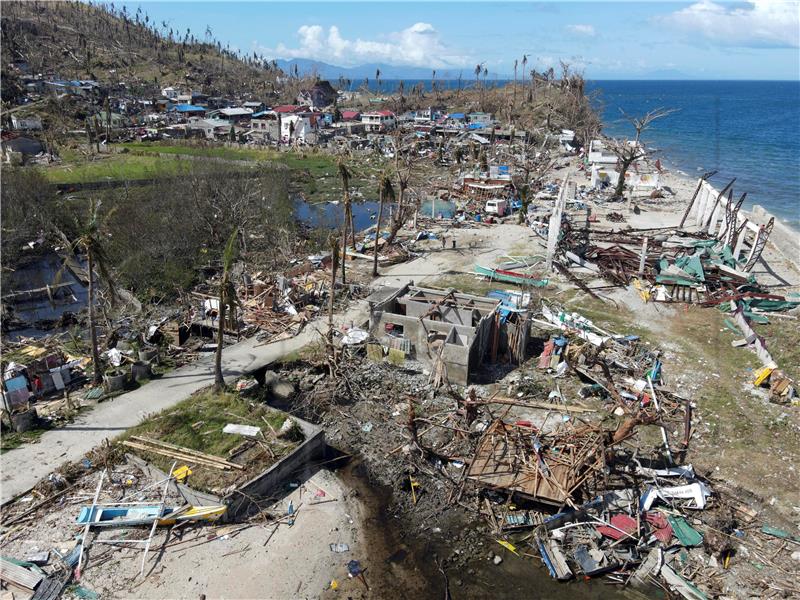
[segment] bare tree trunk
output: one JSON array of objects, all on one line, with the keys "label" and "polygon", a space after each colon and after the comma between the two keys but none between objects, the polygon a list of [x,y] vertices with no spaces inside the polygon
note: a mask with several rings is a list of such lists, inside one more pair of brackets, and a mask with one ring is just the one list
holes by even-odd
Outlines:
[{"label": "bare tree trunk", "polygon": [[217,339],[217,346],[215,352],[215,382],[214,389],[215,393],[220,393],[224,390],[225,384],[222,372],[222,350],[224,342],[224,332],[226,313],[226,307],[225,296],[227,284],[227,275],[222,278],[220,286],[219,297],[218,326]]},{"label": "bare tree trunk", "polygon": [[342,243],[342,284],[346,284],[346,275],[347,241],[349,221],[347,215],[347,204],[350,202],[346,195],[345,200],[345,212],[343,220]]},{"label": "bare tree trunk", "polygon": [[350,225],[351,241],[351,245],[355,251],[356,244],[355,231],[354,218],[352,208],[352,203],[348,203],[348,209]]},{"label": "bare tree trunk", "polygon": [[378,277],[378,244],[380,237],[380,231],[382,223],[382,219],[384,204],[384,191],[382,185],[379,196],[379,210],[377,220],[375,243],[373,258],[373,268],[372,273],[373,277]]},{"label": "bare tree trunk", "polygon": [[390,229],[388,237],[386,241],[387,246],[391,244],[405,221],[404,203],[405,193],[405,185],[402,179],[399,183],[399,190],[397,206],[397,211],[392,217]]},{"label": "bare tree trunk", "polygon": [[614,195],[616,197],[620,197],[623,195],[625,182],[625,176],[629,167],[631,163],[625,160],[621,161],[618,181],[615,188]]},{"label": "bare tree trunk", "polygon": [[338,242],[332,233],[330,237],[331,253],[331,276],[329,302],[329,321],[328,338],[331,342],[333,334],[333,320],[335,296],[335,288],[338,253]]},{"label": "bare tree trunk", "polygon": [[102,381],[102,374],[97,337],[96,324],[95,301],[95,289],[94,260],[92,251],[87,251],[88,265],[88,293],[89,315],[90,331],[91,347],[93,367],[93,384],[100,385]]}]

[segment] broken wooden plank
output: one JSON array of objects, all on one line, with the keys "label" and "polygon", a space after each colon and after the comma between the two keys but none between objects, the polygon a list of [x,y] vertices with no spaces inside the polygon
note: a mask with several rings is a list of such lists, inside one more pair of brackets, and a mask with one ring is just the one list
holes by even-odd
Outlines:
[{"label": "broken wooden plank", "polygon": [[44,578],[43,575],[34,572],[24,567],[17,565],[5,558],[0,558],[0,578],[4,581],[25,589],[34,590]]},{"label": "broken wooden plank", "polygon": [[233,468],[243,469],[242,465],[230,462],[220,457],[189,448],[176,445],[153,439],[133,435],[131,439],[147,444],[158,446],[205,460],[213,462],[217,462]]}]

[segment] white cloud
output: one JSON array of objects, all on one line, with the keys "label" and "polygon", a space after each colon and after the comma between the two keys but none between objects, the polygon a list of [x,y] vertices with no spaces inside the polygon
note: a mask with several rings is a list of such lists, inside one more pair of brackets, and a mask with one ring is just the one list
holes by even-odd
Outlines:
[{"label": "white cloud", "polygon": [[568,31],[574,34],[589,37],[595,37],[596,33],[595,29],[592,25],[584,24],[573,24],[566,27]]},{"label": "white cloud", "polygon": [[739,7],[728,6],[708,0],[702,0],[659,19],[663,23],[680,30],[699,35],[712,42],[726,46],[757,47],[784,47],[795,48],[800,47],[800,3],[796,0],[750,0],[747,7]]},{"label": "white cloud", "polygon": [[469,64],[469,57],[460,55],[447,47],[441,40],[439,32],[429,23],[419,22],[403,30],[387,34],[383,40],[347,39],[342,36],[337,26],[330,26],[327,31],[320,25],[303,25],[298,29],[299,46],[291,48],[280,42],[275,48],[262,48],[264,54],[270,57],[287,59],[296,58],[305,58],[323,61],[347,67],[367,63],[378,62],[396,65],[404,65],[439,68]]}]

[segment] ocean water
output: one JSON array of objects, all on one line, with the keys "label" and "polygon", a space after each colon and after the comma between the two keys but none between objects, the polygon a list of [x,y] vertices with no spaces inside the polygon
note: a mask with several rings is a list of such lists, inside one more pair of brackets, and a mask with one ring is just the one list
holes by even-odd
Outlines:
[{"label": "ocean water", "polygon": [[678,109],[675,113],[656,121],[643,137],[646,143],[657,148],[662,161],[694,177],[706,171],[719,170],[712,180],[719,188],[735,176],[734,192],[737,197],[747,191],[745,207],[760,204],[790,226],[800,231],[800,81],[591,81],[586,89],[598,92],[598,100],[602,106],[605,133],[615,136],[632,136],[633,128],[621,118],[620,109],[636,117],[658,108]]},{"label": "ocean water", "polygon": [[[734,192],[737,197],[746,191],[745,208],[759,203],[788,225],[800,231],[800,81],[615,81],[587,81],[587,91],[597,93],[596,103],[603,115],[604,133],[614,136],[631,136],[634,130],[622,117],[620,109],[633,116],[640,116],[657,108],[678,109],[675,113],[656,121],[643,137],[648,146],[655,147],[664,164],[679,169],[691,177],[698,177],[706,171],[719,171],[711,180],[719,189],[735,176]],[[411,79],[403,81],[406,92],[420,81],[428,92],[431,87],[431,79]],[[381,81],[380,92],[386,94],[396,91],[399,80]],[[437,84],[449,90],[459,86],[458,80],[437,80]],[[474,77],[465,71],[461,85],[465,88],[475,86]],[[501,86],[506,81],[489,79],[486,85]],[[375,80],[370,78],[370,88],[378,93]],[[354,81],[354,87],[364,83]]]}]

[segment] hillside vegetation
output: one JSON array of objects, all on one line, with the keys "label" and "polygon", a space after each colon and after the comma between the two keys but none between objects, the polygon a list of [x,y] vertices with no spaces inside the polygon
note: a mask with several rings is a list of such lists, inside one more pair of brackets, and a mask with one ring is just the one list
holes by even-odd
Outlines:
[{"label": "hillside vegetation", "polygon": [[18,81],[19,70],[69,79],[92,79],[126,88],[130,92],[148,97],[169,85],[200,89],[210,95],[228,95],[244,92],[266,98],[275,95],[276,80],[282,73],[274,64],[255,54],[245,56],[214,39],[212,29],[208,26],[205,31],[175,30],[169,24],[152,20],[141,6],[132,14],[125,6],[97,5],[77,1],[59,2],[2,2],[3,101],[12,101],[21,90]]}]

